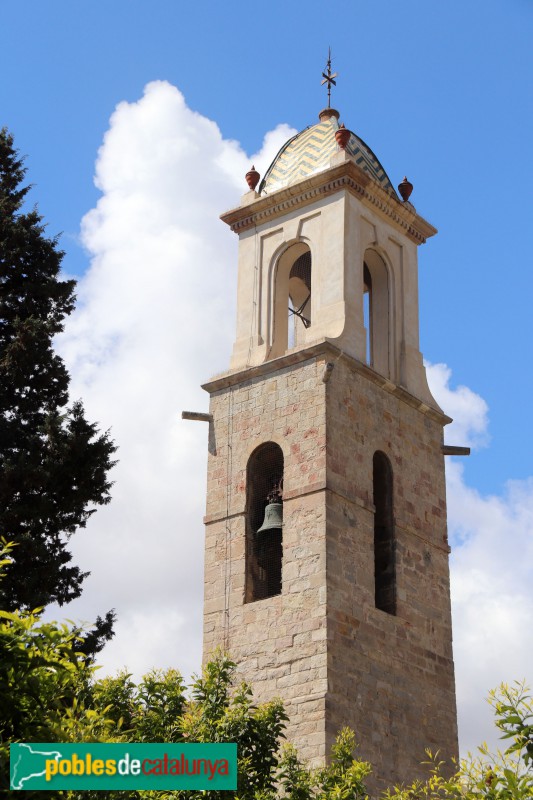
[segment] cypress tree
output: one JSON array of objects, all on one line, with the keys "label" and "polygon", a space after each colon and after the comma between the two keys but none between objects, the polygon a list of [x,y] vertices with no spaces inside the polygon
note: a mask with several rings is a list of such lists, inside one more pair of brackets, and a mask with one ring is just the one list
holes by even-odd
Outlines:
[{"label": "cypress tree", "polygon": [[[72,312],[75,302],[75,280],[60,280],[60,268],[64,253],[58,248],[58,239],[47,237],[42,219],[36,209],[25,211],[23,205],[30,187],[22,185],[26,170],[13,145],[12,137],[5,128],[0,133],[0,536],[16,545],[12,552],[13,559],[0,586],[0,607],[10,610],[45,606],[53,601],[63,604],[79,596],[86,573],[73,564],[68,542],[71,535],[84,526],[96,507],[109,502],[111,485],[108,475],[116,448],[107,433],[100,433],[97,425],[86,420],[81,400],[69,404],[69,375],[64,363],[53,347],[53,338],[63,330],[65,318]],[[105,639],[112,635],[112,613],[96,624]],[[101,648],[103,642],[91,641],[92,652]]]}]

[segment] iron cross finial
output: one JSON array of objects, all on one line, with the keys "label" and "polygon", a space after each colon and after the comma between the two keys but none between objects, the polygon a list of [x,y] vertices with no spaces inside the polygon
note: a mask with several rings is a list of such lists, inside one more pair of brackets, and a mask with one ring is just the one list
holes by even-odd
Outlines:
[{"label": "iron cross finial", "polygon": [[331,101],[331,85],[337,86],[335,79],[339,73],[331,73],[331,49],[329,46],[328,51],[328,59],[326,67],[328,71],[322,73],[323,80],[321,82],[321,86],[327,83],[328,99],[328,108],[330,107]]}]

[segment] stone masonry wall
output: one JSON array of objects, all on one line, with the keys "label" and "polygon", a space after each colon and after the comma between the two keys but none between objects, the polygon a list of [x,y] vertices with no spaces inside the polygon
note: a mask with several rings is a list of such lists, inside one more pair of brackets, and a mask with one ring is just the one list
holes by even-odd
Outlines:
[{"label": "stone masonry wall", "polygon": [[[209,454],[206,525],[204,636],[204,659],[220,644],[238,662],[240,675],[253,683],[255,697],[260,700],[283,697],[290,720],[289,739],[299,742],[303,757],[320,761],[325,755],[325,698],[327,686],[325,500],[326,450],[325,423],[325,386],[321,380],[323,366],[314,360],[276,370],[266,377],[252,379],[212,394],[210,409],[214,417],[216,455]],[[280,444],[284,454],[283,594],[267,599],[245,603],[245,523],[247,462],[254,449],[268,440]]]},{"label": "stone masonry wall", "polygon": [[[372,762],[378,780],[371,783],[376,789],[425,774],[419,763],[425,760],[424,748],[429,747],[449,757],[457,754],[457,733],[449,584],[444,465],[441,424],[387,391],[356,369],[348,358],[338,361],[327,386],[327,555],[328,693],[326,703],[326,728],[328,747],[340,727],[347,724],[356,730],[362,756]],[[397,612],[394,616],[375,608],[373,544],[373,456],[377,449],[387,454],[393,469],[393,498],[396,547]]]},{"label": "stone masonry wall", "polygon": [[[328,384],[322,381],[325,363],[333,358],[326,346],[320,354],[290,365],[285,358],[270,362],[265,373],[248,379],[241,373],[234,385],[210,391],[216,453],[209,455],[206,517],[204,659],[220,644],[238,661],[240,675],[252,683],[257,700],[282,697],[290,719],[288,734],[304,758],[319,764],[340,727],[348,724],[356,730],[361,755],[373,763],[377,778],[370,783],[373,789],[415,776],[428,746],[452,755],[458,752],[451,633],[442,424],[379,383],[372,371],[338,352]],[[253,449],[267,441],[278,442],[285,456],[282,595],[245,604],[245,567],[246,466]],[[380,449],[389,457],[393,469],[395,530],[397,545],[397,616],[375,609],[374,598],[372,457]]]}]

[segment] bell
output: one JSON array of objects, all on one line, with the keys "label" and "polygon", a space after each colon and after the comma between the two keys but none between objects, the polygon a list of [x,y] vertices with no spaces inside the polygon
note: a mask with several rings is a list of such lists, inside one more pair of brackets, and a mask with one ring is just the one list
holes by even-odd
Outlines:
[{"label": "bell", "polygon": [[264,520],[262,526],[258,529],[257,533],[259,533],[275,529],[280,530],[283,525],[283,507],[282,503],[276,502],[274,503],[269,503],[266,507]]}]

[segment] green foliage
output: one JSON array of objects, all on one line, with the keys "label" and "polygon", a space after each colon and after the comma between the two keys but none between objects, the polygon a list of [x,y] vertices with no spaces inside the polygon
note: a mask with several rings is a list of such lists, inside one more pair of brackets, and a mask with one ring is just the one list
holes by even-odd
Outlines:
[{"label": "green foliage", "polygon": [[[142,741],[187,742],[238,742],[238,797],[242,800],[272,799],[276,796],[275,785],[279,761],[279,743],[287,719],[280,700],[254,706],[250,689],[244,682],[234,686],[235,664],[226,656],[219,653],[205,665],[202,675],[194,679],[188,697],[181,676],[174,670],[151,672],[136,686],[128,673],[124,671],[115,677],[94,681],[91,688],[92,706],[99,715],[113,720],[113,729],[107,732],[114,741],[138,742]],[[144,792],[129,792],[130,800],[154,798],[169,800],[176,798],[219,800],[227,797],[227,792]],[[123,794],[115,792],[84,792],[79,794],[79,800],[119,800]],[[71,800],[77,800],[78,794],[70,793]]]},{"label": "green foliage", "polygon": [[355,746],[355,733],[348,728],[344,728],[339,734],[332,748],[328,766],[313,770],[303,765],[299,760],[295,748],[288,744],[284,749],[279,772],[279,781],[283,796],[290,800],[366,800],[367,796],[365,781],[372,771],[369,763],[357,759],[354,754]]},{"label": "green foliage", "polygon": [[[17,545],[0,589],[0,606],[14,612],[17,608],[34,609],[55,601],[61,604],[79,596],[85,573],[72,564],[67,546],[70,535],[85,526],[96,505],[109,502],[110,483],[106,476],[113,463],[111,458],[116,449],[107,434],[99,434],[97,426],[86,421],[81,402],[75,402],[67,409],[69,376],[63,361],[53,350],[53,338],[63,330],[64,318],[73,311],[75,280],[59,280],[63,252],[59,250],[56,238],[47,238],[41,218],[35,209],[24,213],[22,207],[29,188],[21,185],[26,171],[13,145],[12,138],[4,128],[0,133],[0,535]],[[103,637],[110,637],[110,616],[98,623]],[[97,639],[85,644],[85,650],[97,651],[101,642]]]},{"label": "green foliage", "polygon": [[[17,611],[13,612],[0,611],[0,748],[0,770],[2,787],[8,786],[9,743],[19,741],[71,742],[76,741],[107,741],[114,723],[87,705],[83,698],[89,696],[94,670],[85,656],[75,649],[79,633],[65,624],[43,622],[36,612]],[[13,546],[4,543],[0,549],[0,572],[8,567]]]},{"label": "green foliage", "polygon": [[339,734],[335,743],[332,748],[330,764],[319,772],[319,784],[320,788],[319,795],[330,800],[363,800],[367,797],[365,785],[365,780],[372,771],[370,764],[355,759],[354,755],[355,745],[355,733],[348,728],[344,728]]},{"label": "green foliage", "polygon": [[137,686],[131,679],[131,675],[124,671],[113,677],[108,677],[94,682],[91,692],[91,697],[94,708],[113,719],[115,727],[115,734],[121,741],[142,742],[173,742],[182,741],[180,721],[185,705],[184,683],[178,671],[170,669],[166,671],[153,670],[143,677]]},{"label": "green foliage", "polygon": [[314,789],[315,781],[314,772],[310,770],[299,760],[297,751],[293,744],[289,743],[283,748],[282,757],[280,761],[279,782],[284,796],[290,800],[310,800],[314,795]]},{"label": "green foliage", "polygon": [[[255,705],[249,685],[235,682],[235,663],[219,652],[194,681],[188,695],[180,674],[174,670],[149,672],[137,685],[125,670],[114,677],[98,679],[95,666],[76,647],[80,631],[63,624],[43,622],[35,612],[0,612],[0,764],[7,787],[8,745],[13,741],[83,742],[236,742],[238,746],[238,800],[367,800],[365,784],[372,767],[354,756],[355,736],[350,729],[341,730],[326,766],[315,770],[301,763],[293,745],[281,746],[287,718],[280,700]],[[490,754],[484,745],[478,757],[464,759],[451,777],[438,757],[428,752],[428,779],[386,791],[382,800],[530,800],[533,796],[533,771],[530,757],[532,705],[525,685],[519,684],[492,692],[490,699],[496,714],[496,723],[510,742],[505,753]],[[164,792],[129,792],[129,800],[223,800],[227,792],[168,791]],[[64,797],[74,800],[121,800],[123,792],[46,792],[47,800]],[[13,546],[0,547],[0,573],[8,567]],[[28,799],[39,794],[26,792]]]},{"label": "green foliage", "polygon": [[196,679],[192,688],[192,699],[182,719],[182,730],[185,741],[212,742],[238,742],[239,759],[238,792],[240,798],[251,798],[260,793],[273,791],[279,758],[278,754],[279,740],[283,733],[287,718],[280,699],[259,706],[253,705],[251,688],[243,682],[232,691],[232,681],[236,665],[222,654],[218,654],[211,663],[206,664],[202,676]]},{"label": "green foliage", "polygon": [[429,777],[427,781],[416,781],[408,786],[396,787],[383,795],[383,800],[432,800],[460,798],[464,800],[531,800],[533,796],[533,766],[530,755],[531,749],[531,726],[533,709],[530,697],[524,684],[518,683],[511,687],[504,684],[490,693],[489,700],[495,711],[497,727],[505,732],[502,738],[511,739],[508,748],[502,752],[491,753],[485,744],[478,748],[480,755],[462,759],[451,778],[445,776],[445,764],[435,755],[428,751]]},{"label": "green foliage", "polygon": [[[236,742],[238,746],[238,789],[236,795],[240,800],[276,800],[279,785],[284,795],[295,800],[310,800],[314,797],[335,800],[361,800],[366,797],[362,781],[370,771],[369,765],[353,759],[354,736],[348,729],[342,732],[333,750],[330,767],[312,771],[299,763],[294,748],[279,749],[287,719],[280,700],[255,706],[250,688],[244,682],[234,686],[235,665],[224,654],[218,654],[205,667],[201,676],[195,679],[188,698],[181,676],[174,670],[150,672],[137,686],[126,671],[112,678],[97,679],[94,668],[72,646],[76,635],[68,626],[42,623],[35,614],[5,613],[0,618],[0,654],[2,658],[1,682],[11,688],[2,702],[0,718],[0,751],[7,776],[8,741],[223,742]],[[223,800],[227,792],[129,792],[130,800],[150,799]],[[120,800],[122,792],[54,793],[75,800]]]},{"label": "green foliage", "polygon": [[489,701],[495,710],[496,724],[503,732],[502,739],[513,739],[506,753],[518,753],[530,768],[533,768],[533,702],[524,683],[516,682],[512,688],[502,683],[498,691],[492,690],[489,696]]}]

